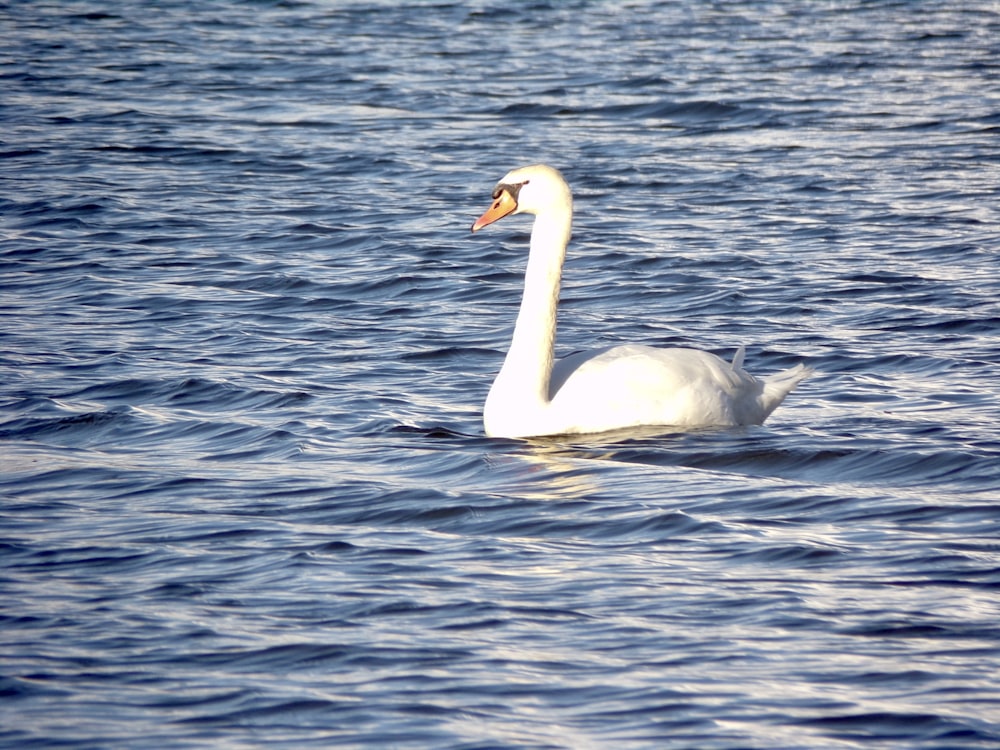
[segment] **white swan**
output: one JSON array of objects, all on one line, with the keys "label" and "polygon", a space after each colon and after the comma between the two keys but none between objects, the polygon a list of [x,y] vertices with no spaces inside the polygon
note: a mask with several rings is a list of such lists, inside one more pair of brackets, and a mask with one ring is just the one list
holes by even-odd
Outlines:
[{"label": "white swan", "polygon": [[641,345],[624,345],[574,354],[555,362],[553,354],[562,266],[571,232],[572,198],[568,185],[557,170],[544,164],[512,170],[496,186],[491,207],[471,226],[474,232],[506,216],[521,213],[534,214],[523,296],[509,351],[485,402],[483,418],[486,434],[495,437],[525,437],[564,434],[592,433],[644,425],[691,427],[760,424],[812,370],[802,365],[759,379],[742,370],[743,348],[739,349],[731,364],[708,352],[681,348],[662,349]]}]

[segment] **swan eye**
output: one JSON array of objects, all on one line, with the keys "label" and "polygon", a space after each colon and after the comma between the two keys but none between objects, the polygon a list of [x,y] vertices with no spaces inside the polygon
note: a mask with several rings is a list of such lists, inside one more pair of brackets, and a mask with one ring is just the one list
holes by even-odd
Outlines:
[{"label": "swan eye", "polygon": [[530,180],[526,180],[523,182],[512,184],[501,183],[496,186],[492,196],[495,199],[499,198],[505,190],[508,194],[517,202],[519,192],[522,187],[530,182]]}]

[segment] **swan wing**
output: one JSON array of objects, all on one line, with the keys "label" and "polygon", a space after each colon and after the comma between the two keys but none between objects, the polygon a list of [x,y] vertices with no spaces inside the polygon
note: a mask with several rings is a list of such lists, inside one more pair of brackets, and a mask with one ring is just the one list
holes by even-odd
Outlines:
[{"label": "swan wing", "polygon": [[638,345],[626,345],[588,352],[576,353],[558,361],[554,367],[550,384],[551,409],[554,421],[563,424],[565,432],[594,432],[640,425],[667,425],[683,427],[724,426],[761,423],[806,373],[789,371],[761,380],[742,370],[742,352],[738,352],[731,364],[708,352],[677,348],[663,349]]}]

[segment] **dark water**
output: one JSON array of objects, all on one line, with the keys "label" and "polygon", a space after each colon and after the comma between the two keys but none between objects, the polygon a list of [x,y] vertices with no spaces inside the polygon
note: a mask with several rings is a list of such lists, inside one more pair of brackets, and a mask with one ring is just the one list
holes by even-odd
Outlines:
[{"label": "dark water", "polygon": [[[498,3],[184,3],[15,2],[0,9],[0,219],[2,279],[0,342],[0,744],[6,747],[725,748],[994,748],[1000,745],[1000,13],[996,2]],[[818,369],[762,427],[686,434],[635,434],[532,443],[484,439],[479,409],[504,353],[518,300],[528,221],[515,218],[473,237],[467,229],[506,170],[541,160],[562,168],[576,190],[578,218],[565,278],[559,349],[632,341],[706,348],[728,356],[745,342],[748,369],[762,374],[804,361]]]}]

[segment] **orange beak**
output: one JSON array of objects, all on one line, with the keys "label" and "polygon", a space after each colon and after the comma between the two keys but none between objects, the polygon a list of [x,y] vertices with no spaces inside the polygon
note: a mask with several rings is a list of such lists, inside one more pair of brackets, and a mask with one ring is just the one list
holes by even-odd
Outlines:
[{"label": "orange beak", "polygon": [[506,189],[502,189],[499,194],[490,207],[471,227],[471,231],[475,232],[484,227],[495,222],[516,210],[518,205],[516,200]]}]

